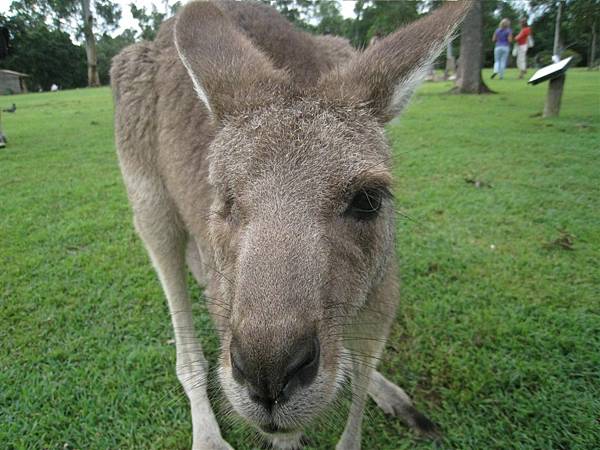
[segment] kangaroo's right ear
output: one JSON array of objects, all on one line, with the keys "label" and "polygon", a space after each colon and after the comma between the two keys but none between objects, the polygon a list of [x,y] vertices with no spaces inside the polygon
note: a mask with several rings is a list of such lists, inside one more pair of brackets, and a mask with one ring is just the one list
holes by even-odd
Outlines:
[{"label": "kangaroo's right ear", "polygon": [[218,119],[238,111],[250,109],[266,103],[272,98],[269,93],[274,92],[275,88],[284,84],[288,78],[284,71],[276,70],[268,57],[255,47],[250,41],[223,13],[216,5],[210,2],[200,1],[187,4],[179,14],[175,26],[174,35],[175,45],[180,59],[191,77],[196,93],[211,114]]},{"label": "kangaroo's right ear", "polygon": [[426,70],[442,50],[473,5],[480,0],[453,0],[417,21],[409,24],[367,48],[364,52],[359,54],[338,69],[328,73],[320,80],[318,88],[321,96],[346,105],[361,105],[366,108],[381,122],[387,122],[400,113],[406,105],[417,87],[426,74]]}]

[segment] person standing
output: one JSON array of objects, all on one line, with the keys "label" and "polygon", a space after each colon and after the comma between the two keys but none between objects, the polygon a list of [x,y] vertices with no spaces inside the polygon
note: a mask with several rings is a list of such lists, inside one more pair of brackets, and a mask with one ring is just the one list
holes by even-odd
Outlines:
[{"label": "person standing", "polygon": [[527,19],[521,19],[520,22],[521,29],[515,38],[516,43],[517,47],[517,66],[519,70],[519,79],[522,79],[527,71],[527,51],[530,46],[530,42],[532,41],[532,33],[531,29],[527,24]]},{"label": "person standing", "polygon": [[501,80],[504,78],[504,74],[506,67],[507,60],[510,50],[510,44],[513,40],[512,31],[510,28],[510,21],[506,18],[501,20],[498,29],[496,29],[491,40],[495,42],[494,57],[494,71],[491,78],[493,78],[498,74]]}]

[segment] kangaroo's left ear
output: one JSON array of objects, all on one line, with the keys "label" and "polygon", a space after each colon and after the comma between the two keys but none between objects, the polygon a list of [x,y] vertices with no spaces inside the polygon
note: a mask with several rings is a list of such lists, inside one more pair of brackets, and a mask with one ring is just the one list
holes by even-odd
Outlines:
[{"label": "kangaroo's left ear", "polygon": [[219,7],[219,3],[207,1],[192,1],[182,8],[177,17],[174,29],[174,42],[181,62],[188,72],[199,100],[204,104],[209,114],[218,120],[241,111],[268,104],[282,92],[288,91],[288,75],[286,71],[276,69],[268,57],[253,44],[250,40]]},{"label": "kangaroo's left ear", "polygon": [[475,0],[458,0],[448,2],[427,16],[402,28],[371,46],[363,53],[356,56],[338,70],[326,74],[319,84],[320,93],[330,101],[349,105],[365,105],[381,122],[387,122],[400,113],[410,99],[416,88],[425,76],[427,69],[444,48],[469,10]]}]

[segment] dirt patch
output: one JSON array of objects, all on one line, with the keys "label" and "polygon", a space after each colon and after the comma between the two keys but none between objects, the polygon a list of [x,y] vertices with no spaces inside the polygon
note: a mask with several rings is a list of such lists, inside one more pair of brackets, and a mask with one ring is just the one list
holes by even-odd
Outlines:
[{"label": "dirt patch", "polygon": [[559,230],[560,236],[548,243],[544,244],[544,248],[550,250],[558,249],[559,250],[566,250],[571,251],[575,250],[574,244],[576,237],[568,232],[564,230]]}]

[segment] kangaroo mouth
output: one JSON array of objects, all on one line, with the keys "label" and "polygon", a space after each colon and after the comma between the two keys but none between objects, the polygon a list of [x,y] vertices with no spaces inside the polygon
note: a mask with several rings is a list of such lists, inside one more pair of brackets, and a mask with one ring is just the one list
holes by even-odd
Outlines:
[{"label": "kangaroo mouth", "polygon": [[297,431],[280,427],[272,423],[260,427],[261,431],[264,433],[265,443],[269,448],[276,448],[284,450],[297,450],[302,448],[309,443],[308,442],[302,432]]},{"label": "kangaroo mouth", "polygon": [[273,422],[269,422],[269,423],[261,425],[259,427],[262,431],[268,434],[288,434],[296,432],[297,430],[282,427]]}]

